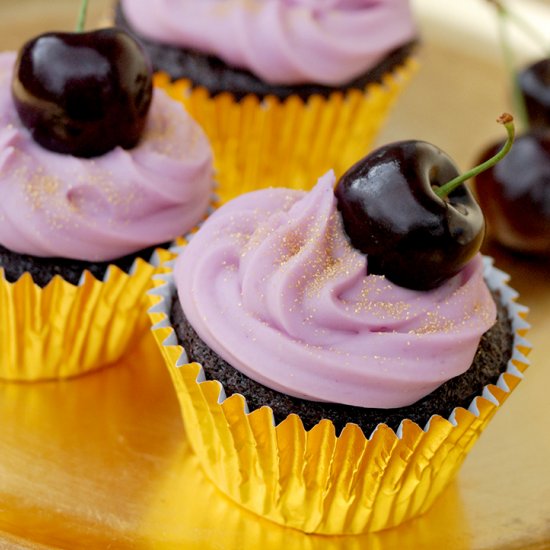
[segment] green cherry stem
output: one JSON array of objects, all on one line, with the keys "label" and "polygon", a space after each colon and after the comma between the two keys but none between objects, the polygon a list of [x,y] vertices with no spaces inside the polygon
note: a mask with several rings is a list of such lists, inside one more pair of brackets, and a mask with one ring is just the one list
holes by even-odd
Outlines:
[{"label": "green cherry stem", "polygon": [[505,157],[510,150],[514,141],[515,135],[515,129],[512,115],[504,112],[497,120],[497,122],[504,125],[507,133],[507,139],[502,148],[492,157],[483,163],[460,175],[443,185],[434,190],[438,197],[444,198],[465,181],[492,167]]},{"label": "green cherry stem", "polygon": [[550,48],[547,39],[530,22],[504,4],[501,0],[486,0],[495,7],[499,14],[502,18],[506,17],[516,25],[516,27],[522,31],[526,37],[530,39],[534,44],[536,46],[541,49],[541,52],[546,56],[550,55]]},{"label": "green cherry stem", "polygon": [[[509,35],[507,21],[507,13],[504,9],[499,8],[498,26],[501,49],[506,70],[509,76],[513,106],[523,129],[526,130],[529,128],[529,120],[524,98],[519,85],[514,54],[511,47],[511,41]],[[500,2],[496,4],[500,7]]]},{"label": "green cherry stem", "polygon": [[88,0],[82,0],[77,25],[76,32],[83,32],[85,23],[88,4]]}]

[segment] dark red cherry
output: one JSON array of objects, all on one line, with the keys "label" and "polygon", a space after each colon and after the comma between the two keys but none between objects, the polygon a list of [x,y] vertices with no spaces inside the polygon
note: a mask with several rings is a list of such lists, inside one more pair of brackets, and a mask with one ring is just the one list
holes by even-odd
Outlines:
[{"label": "dark red cherry", "polygon": [[[537,255],[550,255],[550,129],[530,131],[519,136],[508,156],[495,166],[475,178],[475,186],[479,201],[486,216],[490,235],[499,243],[512,250]],[[499,148],[500,144],[494,144],[481,155],[481,160],[488,158]]]},{"label": "dark red cherry", "polygon": [[550,127],[550,59],[542,59],[521,71],[518,75],[518,84],[524,99],[530,128],[542,127]]},{"label": "dark red cherry", "polygon": [[484,235],[484,219],[480,208],[465,185],[460,185],[445,198],[440,198],[434,190],[458,176],[459,172],[450,158],[436,146],[422,141],[403,141],[381,147],[347,171],[338,182],[335,192],[345,229],[353,246],[367,255],[367,269],[369,273],[384,275],[397,285],[420,290],[432,289],[456,274],[479,251]]},{"label": "dark red cherry", "polygon": [[12,81],[12,96],[21,121],[40,145],[52,151],[82,157],[94,157],[105,153],[118,146],[128,149],[136,146],[142,134],[152,95],[152,81],[150,64],[140,45],[123,30],[109,28],[82,33],[46,33],[27,42],[19,52]]}]

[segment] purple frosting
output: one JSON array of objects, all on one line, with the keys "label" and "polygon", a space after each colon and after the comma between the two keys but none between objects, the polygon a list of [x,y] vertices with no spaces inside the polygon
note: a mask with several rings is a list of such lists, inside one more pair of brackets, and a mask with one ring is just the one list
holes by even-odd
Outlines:
[{"label": "purple frosting", "polygon": [[86,159],[54,153],[39,146],[20,122],[12,102],[10,86],[15,53],[3,53],[0,59],[0,243],[15,252],[45,257],[61,257],[90,261],[108,261],[150,246],[172,240],[192,228],[204,215],[210,202],[213,188],[212,154],[206,136],[178,102],[171,100],[162,90],[155,90],[144,134],[139,144],[129,151],[119,147],[99,157]]},{"label": "purple frosting", "polygon": [[336,85],[345,83],[373,68],[392,50],[414,39],[416,32],[408,0],[135,0],[121,0],[124,13],[131,25],[144,36],[159,42],[216,55],[230,65],[249,70],[267,83],[287,85],[309,83]]},{"label": "purple frosting", "polygon": [[471,364],[481,337],[496,320],[496,307],[484,281],[482,259],[478,255],[457,275],[433,291],[423,292],[402,288],[380,276],[367,274],[365,256],[351,246],[345,234],[333,191],[335,176],[329,172],[310,193],[284,189],[261,190],[241,196],[223,206],[209,218],[184,249],[176,264],[175,277],[182,308],[188,320],[207,345],[234,367],[258,382],[283,393],[310,400],[334,402],[364,407],[389,408],[409,405],[431,392],[445,381],[466,371]]}]

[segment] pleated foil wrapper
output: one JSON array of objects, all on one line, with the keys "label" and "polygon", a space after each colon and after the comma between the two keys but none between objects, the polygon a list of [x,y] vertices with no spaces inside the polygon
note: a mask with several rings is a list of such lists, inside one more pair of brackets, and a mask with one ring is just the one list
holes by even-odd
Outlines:
[{"label": "pleated foil wrapper", "polygon": [[271,408],[263,407],[249,413],[245,398],[237,394],[226,399],[222,385],[216,381],[206,381],[200,364],[189,362],[170,325],[169,314],[175,290],[170,261],[164,266],[150,293],[152,306],[149,311],[155,336],[176,389],[188,439],[207,477],[227,496],[245,508],[271,521],[309,533],[326,534],[357,534],[377,531],[396,526],[425,512],[453,479],[469,451],[488,423],[523,378],[530,346],[524,337],[528,327],[525,317],[528,310],[515,302],[517,295],[507,284],[508,275],[493,267],[491,259],[485,258],[485,276],[488,286],[497,292],[508,311],[514,333],[512,358],[496,384],[488,384],[467,409],[456,407],[448,418],[434,415],[424,427],[404,418],[396,432],[381,423],[371,434],[364,434],[356,424],[348,424],[338,436],[331,421],[325,419],[309,431],[305,430],[299,417],[293,413],[276,426]]},{"label": "pleated foil wrapper", "polygon": [[156,74],[154,80],[156,86],[165,89],[171,97],[182,102],[187,110],[204,129],[213,147],[220,201],[225,202],[240,194],[262,188],[283,186],[288,188],[307,189],[323,174],[332,168],[339,176],[369,151],[391,108],[417,69],[418,61],[412,57],[384,76],[380,82],[368,85],[364,90],[350,90],[332,93],[327,98],[315,94],[305,101],[297,96],[291,96],[283,101],[271,95],[261,99],[251,93],[238,101],[230,92],[211,96],[206,88],[195,87],[186,79],[171,81],[168,75],[163,73]]},{"label": "pleated foil wrapper", "polygon": [[149,262],[138,257],[128,274],[113,265],[109,267],[103,280],[99,280],[85,270],[78,285],[73,285],[57,274],[43,289],[34,283],[30,274],[26,273],[15,282],[8,282],[0,269],[0,343],[2,350],[0,357],[0,379],[15,381],[35,381],[73,377],[113,363],[120,359],[131,345],[151,328],[147,312],[149,304],[146,294],[152,283],[152,277],[159,264],[159,260],[166,251],[157,250]]}]

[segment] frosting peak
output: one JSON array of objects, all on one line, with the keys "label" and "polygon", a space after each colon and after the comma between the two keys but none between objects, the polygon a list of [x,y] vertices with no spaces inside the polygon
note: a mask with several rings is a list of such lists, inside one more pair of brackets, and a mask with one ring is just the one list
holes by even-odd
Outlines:
[{"label": "frosting peak", "polygon": [[0,230],[0,243],[15,252],[45,257],[60,257],[91,261],[108,261],[150,246],[172,240],[193,227],[204,216],[211,198],[213,183],[212,153],[206,137],[200,128],[183,109],[180,103],[172,100],[162,91],[155,90],[145,131],[139,144],[129,151],[118,147],[102,156],[86,159],[54,153],[39,146],[20,122],[13,106],[10,90],[10,83],[15,53],[0,54]]},{"label": "frosting peak", "polygon": [[145,0],[121,0],[125,16],[134,28],[146,37],[157,41],[214,55],[235,67],[249,70],[267,83],[286,85],[313,83],[328,85],[344,84],[368,71],[394,49],[412,40],[416,32],[408,0],[264,0]]},{"label": "frosting peak", "polygon": [[269,189],[244,195],[226,204],[210,217],[184,250],[176,265],[176,283],[184,313],[201,338],[222,358],[254,380],[280,392],[306,399],[377,408],[399,407],[413,403],[449,379],[462,373],[470,366],[481,336],[495,322],[495,305],[483,279],[482,261],[479,255],[456,276],[431,292],[420,292],[396,286],[381,276],[366,274],[366,257],[349,245],[333,193],[334,175],[329,172],[310,193],[283,189]]}]

